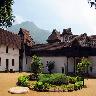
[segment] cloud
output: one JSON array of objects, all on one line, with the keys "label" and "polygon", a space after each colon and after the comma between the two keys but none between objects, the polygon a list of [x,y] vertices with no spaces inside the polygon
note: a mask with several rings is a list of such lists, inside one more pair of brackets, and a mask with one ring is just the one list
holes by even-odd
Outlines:
[{"label": "cloud", "polygon": [[14,25],[17,24],[19,24],[25,21],[25,20],[22,16],[18,15],[15,15],[15,20]]}]

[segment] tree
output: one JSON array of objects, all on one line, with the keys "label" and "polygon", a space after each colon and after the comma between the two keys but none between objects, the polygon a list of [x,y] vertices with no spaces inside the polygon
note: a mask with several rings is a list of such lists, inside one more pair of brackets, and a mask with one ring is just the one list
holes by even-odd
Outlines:
[{"label": "tree", "polygon": [[12,13],[12,10],[13,0],[0,0],[0,25],[2,28],[5,27],[6,27],[6,28],[11,26],[14,21],[14,17]]},{"label": "tree", "polygon": [[88,59],[83,57],[81,60],[81,62],[77,64],[77,72],[81,75],[89,72],[88,71],[89,66],[91,63]]},{"label": "tree", "polygon": [[54,66],[55,62],[54,61],[51,61],[47,62],[47,65],[49,73],[51,74],[53,69],[54,69]]},{"label": "tree", "polygon": [[96,0],[88,0],[88,2],[91,6],[92,8],[94,5],[96,10]]},{"label": "tree", "polygon": [[31,71],[36,77],[37,79],[38,74],[42,72],[43,64],[42,65],[41,61],[40,57],[39,57],[35,55],[33,56],[32,57],[31,70]]}]

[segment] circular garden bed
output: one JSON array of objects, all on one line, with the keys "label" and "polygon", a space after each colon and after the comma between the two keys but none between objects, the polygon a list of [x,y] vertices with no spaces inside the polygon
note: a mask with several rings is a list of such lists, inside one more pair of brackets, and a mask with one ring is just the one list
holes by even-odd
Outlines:
[{"label": "circular garden bed", "polygon": [[29,87],[31,90],[40,91],[40,92],[43,91],[41,92],[46,91],[50,91],[54,92],[52,91],[57,92],[67,92],[71,91],[78,90],[82,89],[84,86],[84,79],[81,77],[77,76],[75,77],[67,76],[64,74],[60,73],[56,73],[54,74],[39,74],[37,81],[33,84],[34,83],[29,83],[30,79],[29,76],[20,76],[18,79],[18,85],[25,86]]}]

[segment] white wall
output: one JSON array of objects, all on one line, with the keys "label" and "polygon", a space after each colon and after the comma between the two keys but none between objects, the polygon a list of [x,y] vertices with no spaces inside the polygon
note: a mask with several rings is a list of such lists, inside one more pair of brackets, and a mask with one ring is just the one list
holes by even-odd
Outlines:
[{"label": "white wall", "polygon": [[[14,51],[12,47],[8,47],[8,53],[6,53],[6,46],[2,45],[0,45],[0,54],[1,62],[0,71],[5,71],[6,65],[6,59],[9,59],[9,70],[12,69],[15,71],[19,71],[19,49],[15,48],[14,47]],[[12,59],[14,59],[14,66],[12,66]]]},{"label": "white wall", "polygon": [[[62,73],[62,67],[64,67],[64,70],[66,66],[67,68],[67,57],[41,57],[42,61],[42,62],[44,65],[44,72],[48,72],[47,67],[46,68],[47,61],[55,61],[55,67],[53,71],[53,72],[57,72]],[[70,72],[74,72],[74,67],[73,63],[69,63],[72,61],[73,62],[71,58],[70,57],[68,64],[69,62],[68,71]]]},{"label": "white wall", "polygon": [[[24,50],[24,52],[23,52],[23,70],[22,71],[31,71],[31,62],[32,62],[32,57],[28,56],[25,55],[25,50]],[[25,47],[25,46],[24,46]],[[25,49],[25,48],[24,49]],[[27,61],[26,61],[27,60]]]},{"label": "white wall", "polygon": [[[44,72],[48,72],[47,67],[46,68],[47,61],[55,61],[55,67],[53,71],[53,72],[57,72],[61,73],[62,71],[62,67],[67,67],[67,57],[41,57],[41,60],[44,66]],[[25,57],[23,62],[24,64],[23,63],[24,67],[23,65],[23,71],[30,71],[31,67],[31,65],[32,57],[27,57]],[[91,73],[89,68],[89,73],[92,75],[96,76],[96,56],[91,56],[87,58],[91,61],[92,64],[90,65],[94,68],[93,69]],[[69,59],[68,57],[68,72],[74,72],[74,60],[71,56]],[[25,64],[26,62],[26,58],[27,58],[27,64]]]},{"label": "white wall", "polygon": [[87,58],[90,60],[91,64],[90,66],[92,66],[92,72],[90,72],[90,67],[89,69],[89,73],[95,76],[96,76],[96,56],[91,56]]},{"label": "white wall", "polygon": [[[28,56],[25,56],[24,54],[23,61],[23,71],[31,71],[31,67],[32,57]],[[26,62],[26,60],[27,60],[27,61]]]},{"label": "white wall", "polygon": [[68,72],[74,72],[74,58],[70,57],[69,59],[68,57]]}]

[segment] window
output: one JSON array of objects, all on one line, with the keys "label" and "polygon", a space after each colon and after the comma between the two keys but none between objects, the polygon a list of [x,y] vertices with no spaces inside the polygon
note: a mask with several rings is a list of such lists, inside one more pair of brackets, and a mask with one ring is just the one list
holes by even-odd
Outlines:
[{"label": "window", "polygon": [[10,70],[8,69],[9,65],[9,59],[6,59],[6,71]]},{"label": "window", "polygon": [[8,45],[6,48],[6,53],[8,53]]},{"label": "window", "polygon": [[0,59],[0,67],[1,65],[1,57]]},{"label": "window", "polygon": [[14,59],[12,59],[12,66],[14,66]]}]

